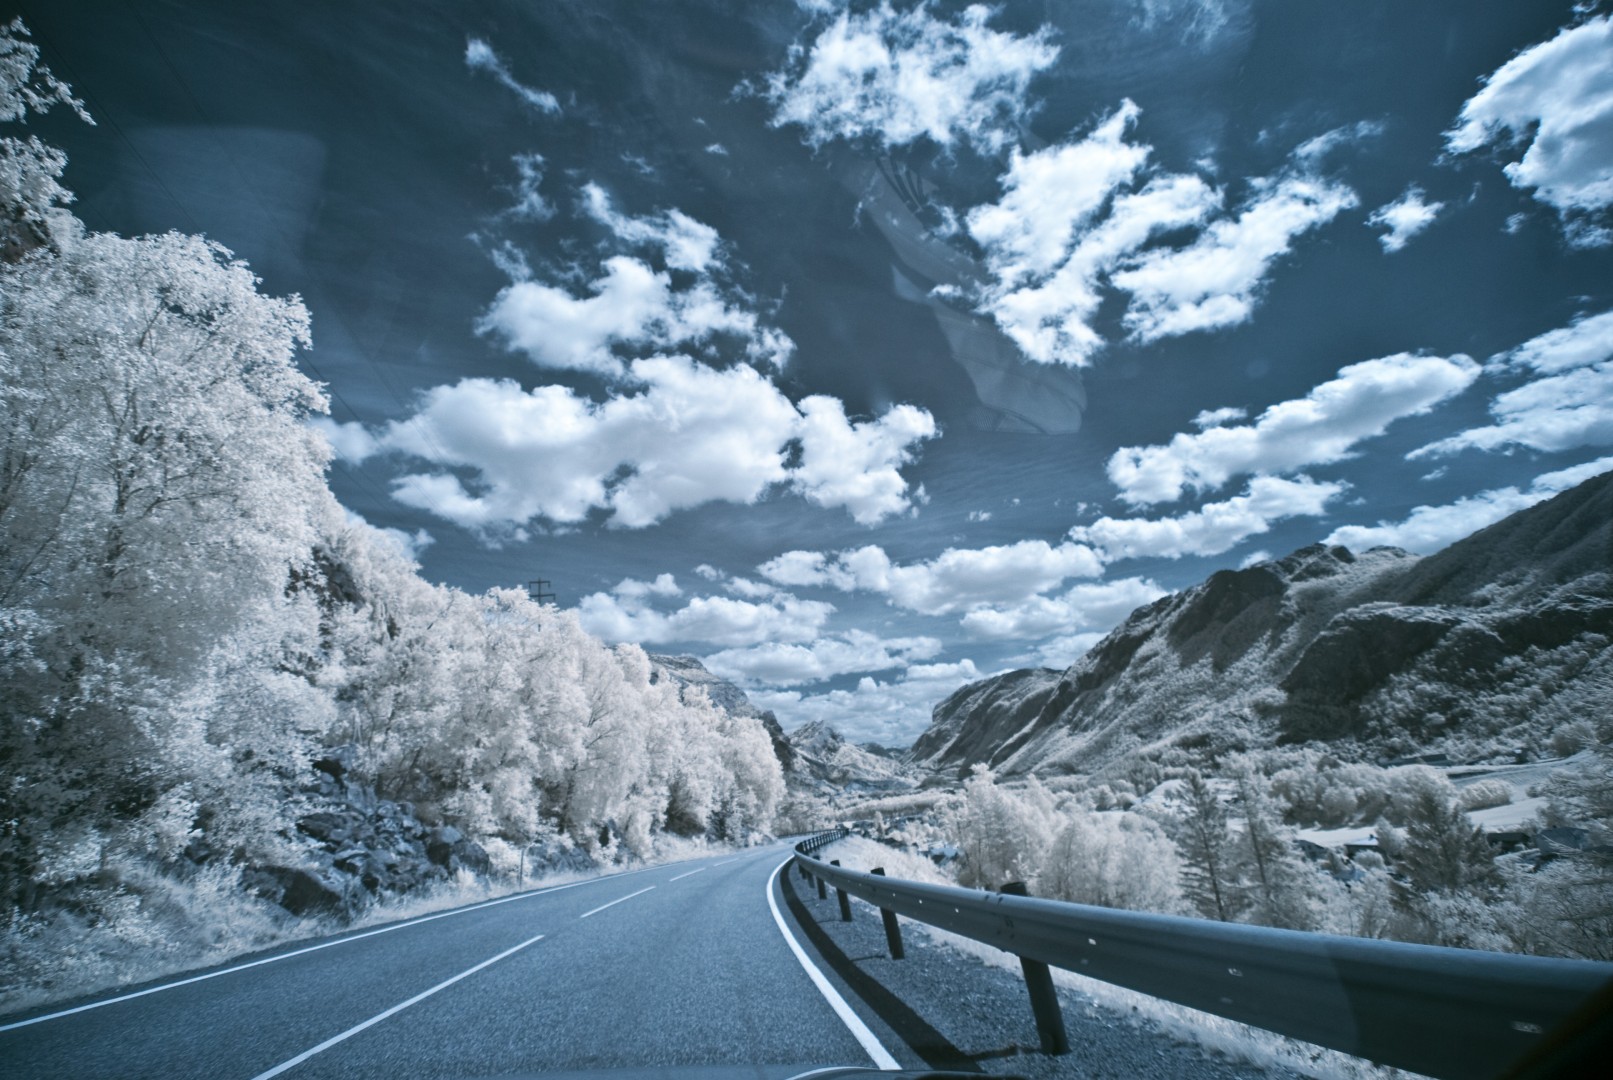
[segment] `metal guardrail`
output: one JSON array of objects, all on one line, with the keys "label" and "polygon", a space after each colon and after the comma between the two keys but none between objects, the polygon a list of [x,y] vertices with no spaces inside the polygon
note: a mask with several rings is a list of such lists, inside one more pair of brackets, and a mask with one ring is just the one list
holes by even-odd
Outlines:
[{"label": "metal guardrail", "polygon": [[838,829],[797,844],[799,869],[819,883],[866,901],[885,912],[888,936],[898,914],[1013,953],[1022,959],[1044,1050],[1055,1053],[1067,1048],[1047,964],[1352,1055],[1449,1080],[1486,1079],[1541,1046],[1543,1033],[1554,1031],[1613,982],[1613,963],[1514,955],[1335,936],[1114,909],[893,879],[825,863],[815,853],[846,833]]}]

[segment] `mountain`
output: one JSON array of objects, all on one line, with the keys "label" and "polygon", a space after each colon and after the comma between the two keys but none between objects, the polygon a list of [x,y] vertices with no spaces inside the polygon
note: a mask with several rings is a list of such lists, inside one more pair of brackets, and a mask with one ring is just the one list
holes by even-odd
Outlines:
[{"label": "mountain", "polygon": [[872,745],[860,746],[846,742],[836,731],[822,723],[809,723],[786,737],[773,713],[758,709],[740,688],[712,673],[695,656],[650,654],[652,682],[667,678],[679,686],[681,695],[691,689],[703,690],[711,702],[731,714],[757,717],[768,731],[788,785],[793,791],[809,791],[821,795],[847,791],[859,793],[906,791],[917,786],[920,772],[906,761],[906,753]]},{"label": "mountain", "polygon": [[1323,741],[1343,756],[1390,757],[1438,751],[1460,761],[1539,754],[1555,726],[1607,713],[1613,699],[1613,472],[1592,479],[1425,558],[1385,547],[1358,554],[1339,546],[1312,545],[1277,560],[1213,574],[1203,583],[1140,608],[1070,668],[1016,670],[961,688],[935,707],[931,726],[912,747],[910,759],[927,768],[957,770],[981,761],[1006,774],[1088,771],[1139,749],[1177,746],[1200,753],[1306,741]]},{"label": "mountain", "polygon": [[710,702],[732,715],[756,717],[768,732],[776,756],[788,777],[795,765],[794,750],[773,712],[758,709],[740,688],[710,672],[696,656],[649,654],[652,682],[665,678],[679,685],[681,698],[690,687],[704,690]]},{"label": "mountain", "polygon": [[830,789],[864,793],[905,791],[916,787],[920,778],[916,769],[898,758],[848,742],[824,722],[812,722],[789,734],[789,741],[795,755],[795,772],[821,790]]}]

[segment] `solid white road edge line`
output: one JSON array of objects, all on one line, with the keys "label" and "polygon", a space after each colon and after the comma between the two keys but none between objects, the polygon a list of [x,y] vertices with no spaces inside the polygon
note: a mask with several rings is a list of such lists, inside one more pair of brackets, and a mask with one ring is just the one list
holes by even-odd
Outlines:
[{"label": "solid white road edge line", "polygon": [[700,868],[678,875],[670,879],[670,881],[677,881],[687,877],[704,871],[707,867],[700,867]]},{"label": "solid white road edge line", "polygon": [[484,969],[543,939],[544,935],[539,934],[448,979],[338,1034],[286,1061],[256,1076],[252,1080],[268,1080],[283,1073],[325,1050],[406,1009],[467,977]]},{"label": "solid white road edge line", "polygon": [[186,978],[137,991],[11,1023],[0,1026],[0,1033],[42,1022],[122,1002],[318,951],[328,948],[432,921],[514,901],[536,897],[584,885],[602,882],[662,868],[657,865],[602,876],[516,894],[390,924],[374,929],[239,965]]},{"label": "solid white road edge line", "polygon": [[580,915],[579,919],[588,917],[592,915],[649,891],[653,890],[656,886],[650,886],[645,888],[621,897],[615,900],[609,902]]},{"label": "solid white road edge line", "polygon": [[874,1034],[809,958],[788,927],[773,896],[774,886],[782,869],[794,859],[793,854],[772,871],[766,887],[767,899],[774,919],[786,942],[814,984],[873,1061],[876,1067],[882,1070],[898,1070],[902,1067],[883,1046]]}]

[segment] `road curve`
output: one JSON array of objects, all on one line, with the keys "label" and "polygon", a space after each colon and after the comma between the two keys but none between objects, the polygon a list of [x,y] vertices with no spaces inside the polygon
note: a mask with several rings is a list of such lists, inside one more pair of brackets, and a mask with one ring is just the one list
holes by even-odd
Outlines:
[{"label": "road curve", "polygon": [[20,1080],[99,1077],[195,1077],[210,1080],[459,1078],[642,1066],[760,1066],[754,1077],[787,1076],[798,1068],[831,1065],[880,1066],[882,1044],[905,1066],[921,1063],[858,1001],[867,1030],[859,1041],[851,1006],[831,1002],[840,986],[833,974],[812,978],[773,913],[799,938],[775,877],[790,848],[779,845],[603,877],[398,925],[289,947],[228,966],[207,978],[161,982],[140,996],[111,995],[0,1019],[0,1074]]}]

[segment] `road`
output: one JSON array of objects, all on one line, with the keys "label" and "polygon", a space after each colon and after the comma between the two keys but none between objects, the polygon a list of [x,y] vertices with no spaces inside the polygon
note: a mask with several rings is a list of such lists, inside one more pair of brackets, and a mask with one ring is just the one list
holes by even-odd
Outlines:
[{"label": "road", "polygon": [[10,1078],[195,1077],[207,1080],[457,1078],[638,1066],[751,1066],[736,1075],[773,1078],[812,1065],[890,1065],[884,1046],[904,1066],[923,1064],[866,1006],[832,1000],[842,986],[833,972],[808,971],[790,941],[801,937],[778,885],[776,870],[790,854],[780,845],[612,875],[244,958],[200,979],[156,983],[137,996],[110,996],[4,1018],[0,1025],[0,1074]]}]

